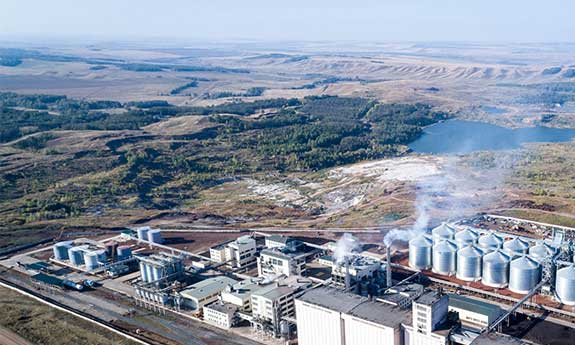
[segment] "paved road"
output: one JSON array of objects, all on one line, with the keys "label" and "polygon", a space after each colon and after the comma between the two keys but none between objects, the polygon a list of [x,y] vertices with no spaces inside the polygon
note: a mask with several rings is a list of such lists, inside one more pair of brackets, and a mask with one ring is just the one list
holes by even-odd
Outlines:
[{"label": "paved road", "polygon": [[0,327],[0,344],[7,345],[31,345],[33,344],[29,342],[21,337],[17,334],[12,331],[1,326]]}]

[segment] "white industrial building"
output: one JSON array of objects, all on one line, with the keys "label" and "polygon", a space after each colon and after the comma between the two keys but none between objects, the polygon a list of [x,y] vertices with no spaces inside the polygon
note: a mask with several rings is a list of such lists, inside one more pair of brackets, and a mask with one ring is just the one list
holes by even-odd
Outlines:
[{"label": "white industrial building", "polygon": [[449,311],[457,312],[462,325],[468,328],[475,329],[483,329],[495,321],[503,312],[499,306],[478,300],[458,295],[449,295]]},{"label": "white industrial building", "polygon": [[235,305],[242,311],[247,312],[251,312],[251,297],[254,292],[266,286],[258,282],[253,282],[249,279],[244,280],[229,286],[222,292],[221,297],[222,301],[228,303]]},{"label": "white industrial building", "polygon": [[220,301],[217,301],[203,307],[203,313],[204,321],[210,324],[221,328],[228,329],[234,326],[236,322],[236,313],[238,310],[237,306],[229,303],[225,303]]},{"label": "white industrial building", "polygon": [[409,310],[402,309],[378,302],[371,301],[366,298],[334,288],[327,287],[313,288],[295,300],[296,313],[298,332],[298,344],[303,345],[402,345],[402,323],[410,323],[410,315]]},{"label": "white industrial building", "polygon": [[273,249],[266,249],[262,250],[257,260],[258,274],[261,277],[268,277],[280,275],[283,275],[287,277],[294,275],[303,275],[306,269],[306,258],[310,255],[309,253],[297,251],[293,252],[286,250],[288,248],[281,249],[275,248]]},{"label": "white industrial building", "polygon": [[252,310],[252,314],[255,322],[262,324],[269,324],[277,335],[280,331],[280,322],[283,317],[293,317],[295,314],[295,310],[294,295],[297,290],[294,288],[287,286],[278,286],[275,284],[272,286],[266,287],[259,290],[252,294],[251,298]]},{"label": "white industrial building", "polygon": [[222,276],[209,278],[189,286],[188,288],[180,292],[180,296],[183,298],[182,305],[193,310],[200,311],[204,306],[213,302],[217,301],[220,294],[223,291],[230,285],[237,283],[237,281],[228,277]]},{"label": "white industrial building", "polygon": [[[354,287],[356,291],[361,290],[365,292],[367,284],[374,281],[380,274],[382,279],[386,275],[381,269],[382,267],[380,262],[372,258],[360,256],[359,255],[348,259],[348,262],[336,263],[332,266],[332,281],[337,285],[349,289]],[[361,285],[364,285],[362,290],[360,289]]]},{"label": "white industrial building", "polygon": [[444,345],[448,343],[451,326],[447,326],[447,320],[449,301],[449,297],[439,292],[427,292],[412,303],[412,324],[403,324],[405,338],[404,345]]},{"label": "white industrial building", "polygon": [[251,265],[256,259],[256,242],[254,238],[247,236],[242,236],[233,241],[226,244],[210,248],[210,258],[217,262],[229,262],[230,266],[240,268]]}]

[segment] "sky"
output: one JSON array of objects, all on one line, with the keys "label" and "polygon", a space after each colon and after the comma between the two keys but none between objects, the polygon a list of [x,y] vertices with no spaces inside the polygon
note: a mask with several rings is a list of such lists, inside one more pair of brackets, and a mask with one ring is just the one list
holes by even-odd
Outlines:
[{"label": "sky", "polygon": [[39,36],[75,37],[86,36],[97,39],[162,37],[196,40],[229,40],[240,39],[270,41],[367,41],[394,42],[406,41],[509,42],[566,42],[575,39],[575,1],[568,0],[324,0],[110,0],[0,0],[0,37]]}]

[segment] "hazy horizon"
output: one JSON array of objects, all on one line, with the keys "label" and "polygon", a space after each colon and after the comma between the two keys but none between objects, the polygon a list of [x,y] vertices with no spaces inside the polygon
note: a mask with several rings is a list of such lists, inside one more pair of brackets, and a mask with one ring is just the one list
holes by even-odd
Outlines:
[{"label": "hazy horizon", "polygon": [[575,10],[575,4],[557,0],[543,2],[531,0],[525,1],[512,0],[503,2],[492,0],[459,2],[450,0],[446,1],[412,0],[363,1],[353,5],[341,0],[307,2],[295,0],[287,4],[278,4],[257,0],[238,3],[234,1],[193,1],[169,0],[160,3],[148,0],[118,2],[106,0],[78,5],[78,1],[60,0],[45,2],[30,0],[4,0],[0,14],[0,38],[46,37],[65,39],[115,40],[167,39],[197,41],[283,41],[368,42],[478,42],[511,43],[515,42],[548,43],[571,42],[575,36],[575,22],[570,17]]}]

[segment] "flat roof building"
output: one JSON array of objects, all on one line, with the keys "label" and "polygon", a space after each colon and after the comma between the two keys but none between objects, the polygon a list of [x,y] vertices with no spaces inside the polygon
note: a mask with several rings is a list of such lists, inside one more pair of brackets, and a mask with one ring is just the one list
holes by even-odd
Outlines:
[{"label": "flat roof building", "polygon": [[187,307],[198,311],[202,309],[202,307],[217,300],[221,292],[225,290],[230,285],[237,283],[237,281],[228,277],[222,276],[209,278],[189,286],[188,288],[180,292],[181,297],[184,298],[183,305]]},{"label": "flat roof building", "polygon": [[488,326],[498,318],[503,312],[499,306],[476,299],[454,294],[449,294],[449,311],[457,312],[459,314],[459,318],[463,325],[471,328],[482,329]]},{"label": "flat roof building", "polygon": [[220,301],[216,301],[203,307],[203,312],[204,320],[208,323],[221,328],[228,329],[234,326],[236,322],[236,313],[238,310],[237,306],[229,303],[225,303]]}]

